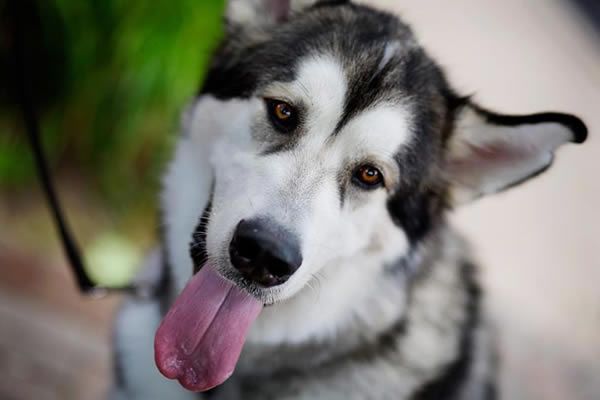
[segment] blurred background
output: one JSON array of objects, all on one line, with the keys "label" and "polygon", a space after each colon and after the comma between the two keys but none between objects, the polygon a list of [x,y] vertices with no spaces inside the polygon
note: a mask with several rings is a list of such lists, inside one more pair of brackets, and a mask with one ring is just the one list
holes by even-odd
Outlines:
[{"label": "blurred background", "polygon": [[[14,98],[14,83],[8,76],[11,19],[6,12],[9,1],[20,1],[28,11],[27,44],[34,67],[29,77],[42,125],[42,136],[61,199],[95,280],[105,284],[127,283],[143,255],[154,245],[159,227],[156,208],[161,172],[177,134],[181,108],[197,91],[212,50],[221,36],[222,1],[158,1],[0,0],[0,374],[0,399],[98,399],[104,396],[110,380],[110,320],[120,300],[118,294],[102,300],[81,297],[75,288],[36,179],[33,163]],[[582,146],[569,145],[560,150],[553,169],[526,185],[459,210],[454,221],[471,239],[482,266],[489,304],[500,333],[503,393],[505,399],[600,399],[600,211],[596,208],[600,202],[600,3],[595,0],[454,0],[376,0],[366,2],[399,13],[411,24],[427,48],[442,63],[459,92],[471,93],[486,106],[508,114],[553,110],[571,112],[584,118],[592,137]]]}]

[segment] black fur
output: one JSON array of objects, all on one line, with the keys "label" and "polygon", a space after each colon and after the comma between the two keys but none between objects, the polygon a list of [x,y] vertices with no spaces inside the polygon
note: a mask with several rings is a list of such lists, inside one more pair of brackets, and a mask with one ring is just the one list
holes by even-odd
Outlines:
[{"label": "black fur", "polygon": [[582,143],[586,140],[588,131],[586,126],[581,119],[573,115],[561,113],[553,112],[538,113],[529,115],[504,115],[493,112],[476,105],[471,105],[475,110],[486,119],[487,122],[496,125],[511,126],[515,126],[527,124],[550,123],[557,123],[563,125],[568,128],[573,132],[573,142],[578,144]]},{"label": "black fur", "polygon": [[192,241],[190,244],[190,254],[193,261],[194,269],[194,274],[198,272],[202,266],[206,263],[207,259],[206,239],[207,231],[207,227],[209,220],[212,207],[212,194],[211,192],[210,200],[207,204],[192,236]]}]

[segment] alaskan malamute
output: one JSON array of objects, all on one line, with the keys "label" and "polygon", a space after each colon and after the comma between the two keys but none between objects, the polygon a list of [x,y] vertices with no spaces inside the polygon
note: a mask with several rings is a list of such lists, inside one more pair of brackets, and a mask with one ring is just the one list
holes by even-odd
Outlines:
[{"label": "alaskan malamute", "polygon": [[182,133],[165,177],[162,198],[162,252],[146,267],[160,276],[160,289],[152,299],[129,298],[118,315],[116,326],[116,397],[132,399],[346,399],[491,399],[495,397],[494,348],[487,327],[474,265],[462,239],[449,227],[445,216],[452,209],[480,197],[509,188],[539,174],[551,165],[555,149],[566,142],[583,143],[587,129],[577,117],[556,112],[519,116],[497,114],[454,92],[438,65],[417,42],[409,27],[394,15],[347,1],[231,0],[227,6],[226,33],[198,95],[184,114]]}]

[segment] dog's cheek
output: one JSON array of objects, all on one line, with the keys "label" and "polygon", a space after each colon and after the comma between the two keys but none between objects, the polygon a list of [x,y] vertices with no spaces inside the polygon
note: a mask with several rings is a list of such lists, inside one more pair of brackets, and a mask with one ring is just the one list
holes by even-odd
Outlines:
[{"label": "dog's cheek", "polygon": [[355,232],[355,236],[352,240],[357,244],[354,247],[356,251],[365,251],[372,256],[376,256],[383,264],[392,262],[407,254],[409,250],[409,242],[405,231],[396,225],[390,216],[387,207],[387,195],[384,190],[370,194],[370,198],[362,200],[361,206],[354,209],[346,219],[352,222],[354,228],[346,230],[349,232]]},{"label": "dog's cheek", "polygon": [[383,190],[374,192],[363,192],[355,194],[355,199],[349,197],[349,202],[355,202],[357,206],[347,208],[344,218],[351,227],[344,229],[352,234],[353,246],[356,250],[362,250],[369,246],[372,241],[374,236],[386,222],[384,214],[385,194]]}]

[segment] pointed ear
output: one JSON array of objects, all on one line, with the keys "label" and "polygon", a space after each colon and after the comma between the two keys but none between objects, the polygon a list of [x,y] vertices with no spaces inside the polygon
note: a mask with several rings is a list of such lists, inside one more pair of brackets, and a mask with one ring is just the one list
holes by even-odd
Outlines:
[{"label": "pointed ear", "polygon": [[274,24],[286,21],[293,12],[297,12],[309,7],[321,1],[319,0],[228,0],[226,13],[228,23],[233,26],[253,26],[255,27]]},{"label": "pointed ear", "polygon": [[580,119],[572,115],[557,113],[544,113],[516,116],[493,113],[467,100],[457,111],[454,128],[448,143],[445,171],[450,182],[452,198],[455,204],[464,203],[487,194],[498,192],[521,183],[541,173],[551,165],[555,150],[561,145],[568,142],[583,143],[587,136],[587,128]]}]

